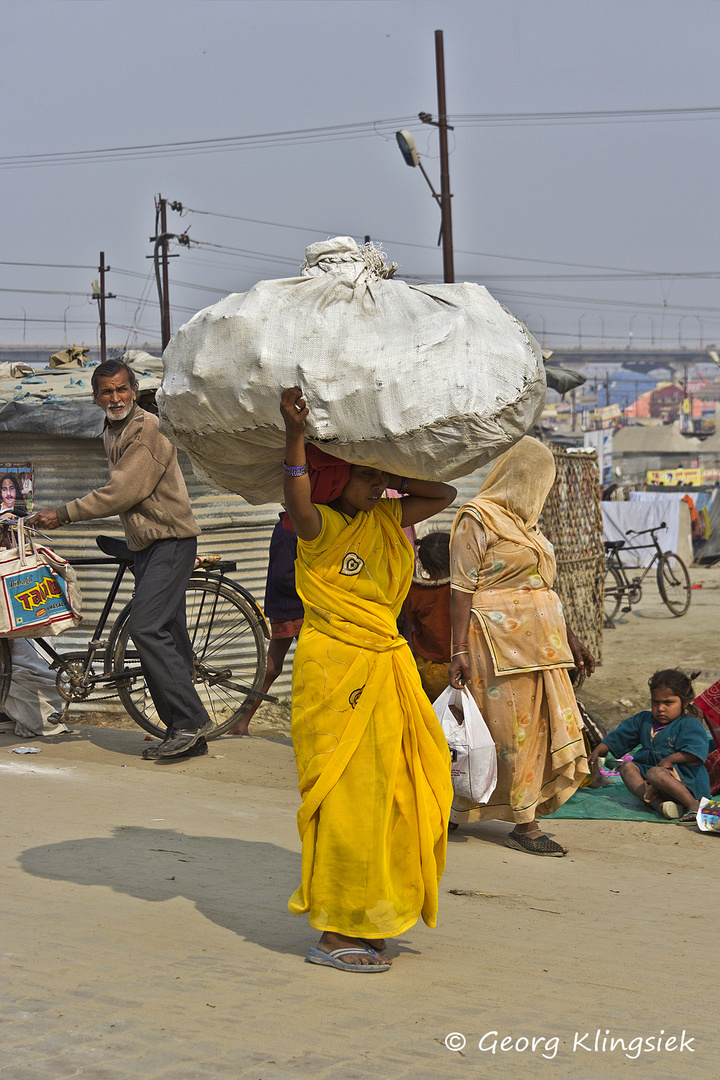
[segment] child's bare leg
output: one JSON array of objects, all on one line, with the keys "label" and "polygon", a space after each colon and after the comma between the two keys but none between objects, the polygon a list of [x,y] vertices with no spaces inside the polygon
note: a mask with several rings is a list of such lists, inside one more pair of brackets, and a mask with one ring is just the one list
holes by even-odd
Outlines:
[{"label": "child's bare leg", "polygon": [[[282,671],[285,657],[294,639],[290,638],[272,638],[268,647],[266,675],[261,688],[261,693],[268,693],[271,686],[278,677]],[[244,736],[248,734],[249,724],[262,700],[258,698],[247,714],[239,720],[235,726],[228,730],[227,734]]]},{"label": "child's bare leg", "polygon": [[[673,773],[670,769],[657,767],[649,769],[646,777],[647,781],[651,785],[666,798],[682,805],[686,811],[699,809],[699,802],[689,790]],[[660,803],[665,800],[659,799]]]},{"label": "child's bare leg", "polygon": [[601,768],[600,760],[596,759],[592,766],[592,780],[588,787],[593,788],[600,788],[606,786],[611,786],[613,782],[611,778],[604,775]]},{"label": "child's bare leg", "polygon": [[627,762],[623,762],[620,767],[620,775],[622,780],[626,787],[634,796],[643,801],[646,791],[646,783],[638,767],[631,761]]}]

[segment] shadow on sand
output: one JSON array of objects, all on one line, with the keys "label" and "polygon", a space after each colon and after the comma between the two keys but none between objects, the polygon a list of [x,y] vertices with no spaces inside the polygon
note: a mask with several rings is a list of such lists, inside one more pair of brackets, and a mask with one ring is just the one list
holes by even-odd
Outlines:
[{"label": "shadow on sand", "polygon": [[188,835],[171,829],[119,825],[111,837],[89,837],[26,849],[18,859],[23,871],[41,878],[107,888],[148,902],[162,902],[181,896],[192,902],[206,918],[263,947],[277,952],[298,954],[298,937],[307,937],[307,923],[290,915],[287,909],[287,899],[300,882],[301,856],[275,844],[225,837]]}]

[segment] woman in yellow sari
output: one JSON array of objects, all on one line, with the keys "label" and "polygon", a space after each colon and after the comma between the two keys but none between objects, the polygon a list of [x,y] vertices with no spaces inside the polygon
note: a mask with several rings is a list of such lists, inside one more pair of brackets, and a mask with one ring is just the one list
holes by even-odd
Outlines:
[{"label": "woman in yellow sari", "polygon": [[[297,822],[302,842],[302,882],[288,903],[291,913],[309,913],[310,924],[322,932],[317,947],[310,949],[306,961],[362,973],[386,971],[391,963],[378,955],[385,947],[385,937],[401,935],[421,917],[429,927],[436,923],[439,881],[444,869],[448,815],[452,795],[447,744],[424,691],[408,643],[398,634],[396,621],[412,577],[413,553],[402,529],[443,510],[456,493],[446,484],[402,479],[375,470],[338,461],[321,480],[326,491],[312,490],[303,436],[308,410],[298,388],[284,390],[280,408],[286,425],[285,505],[299,539],[295,581],[306,612],[294,660],[292,733],[302,798]],[[382,498],[389,484],[408,496],[397,500]]]},{"label": "woman in yellow sari", "polygon": [[553,589],[555,562],[552,546],[536,527],[556,473],[552,452],[535,439],[526,436],[499,457],[477,497],[459,508],[451,536],[452,578],[451,613],[453,640],[450,682],[457,688],[467,685],[479,707],[497,746],[498,784],[486,805],[456,796],[450,818],[454,825],[497,818],[515,824],[505,843],[510,847],[540,856],[564,856],[568,850],[541,832],[536,816],[550,814],[570,797],[588,774],[580,716],[567,669],[574,668],[589,676],[594,669],[594,659],[565,623],[560,601]]}]

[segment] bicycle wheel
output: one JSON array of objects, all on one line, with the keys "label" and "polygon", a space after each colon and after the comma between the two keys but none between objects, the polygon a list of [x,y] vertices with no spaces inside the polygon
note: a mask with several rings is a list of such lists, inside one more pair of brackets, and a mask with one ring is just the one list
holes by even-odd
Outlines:
[{"label": "bicycle wheel", "polygon": [[4,707],[10,687],[12,676],[12,655],[9,641],[4,638],[0,638],[0,710]]},{"label": "bicycle wheel", "polygon": [[606,574],[604,586],[604,613],[605,625],[612,627],[616,615],[620,607],[624,589],[624,584],[620,572],[616,567],[611,565],[606,568]]},{"label": "bicycle wheel", "polygon": [[[262,616],[256,606],[227,581],[197,576],[190,579],[186,595],[186,621],[194,652],[193,683],[215,727],[207,738],[215,738],[240,720],[258,699],[251,691],[259,690],[264,680],[266,668],[265,628]],[[116,623],[110,650],[113,670],[118,681],[118,694],[127,713],[149,733],[164,737],[166,730],[159,718],[140,666],[138,655],[129,633],[129,604]]]},{"label": "bicycle wheel", "polygon": [[673,615],[678,617],[684,615],[688,610],[691,599],[691,588],[689,575],[684,563],[677,555],[671,552],[665,552],[659,558],[657,573],[657,583],[661,598]]}]

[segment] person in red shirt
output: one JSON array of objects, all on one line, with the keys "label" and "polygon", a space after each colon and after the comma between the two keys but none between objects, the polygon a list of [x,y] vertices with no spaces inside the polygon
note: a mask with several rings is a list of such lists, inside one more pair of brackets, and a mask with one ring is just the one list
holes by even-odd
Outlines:
[{"label": "person in red shirt", "polygon": [[430,532],[417,543],[416,572],[403,608],[412,632],[411,645],[424,690],[433,702],[448,685],[448,671],[451,655],[450,594],[451,590],[450,559],[450,534],[446,532]]}]

